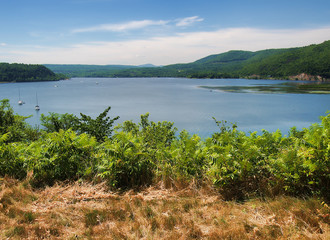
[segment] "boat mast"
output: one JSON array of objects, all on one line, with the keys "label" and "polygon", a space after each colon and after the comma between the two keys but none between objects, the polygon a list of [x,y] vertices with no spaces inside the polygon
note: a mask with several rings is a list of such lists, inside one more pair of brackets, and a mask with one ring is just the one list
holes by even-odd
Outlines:
[{"label": "boat mast", "polygon": [[37,105],[35,106],[35,110],[38,111],[40,110],[40,108],[38,104],[38,100],[37,91],[36,94],[36,101]]}]

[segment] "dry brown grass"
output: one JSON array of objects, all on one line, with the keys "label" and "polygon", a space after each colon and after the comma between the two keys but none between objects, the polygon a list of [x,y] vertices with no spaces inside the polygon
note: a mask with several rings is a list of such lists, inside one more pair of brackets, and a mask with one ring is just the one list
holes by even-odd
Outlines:
[{"label": "dry brown grass", "polygon": [[328,206],[315,199],[305,200],[287,197],[279,197],[273,200],[264,201],[259,199],[254,199],[244,203],[228,202],[223,201],[218,194],[210,189],[204,188],[186,187],[180,190],[166,189],[160,186],[154,186],[138,192],[130,191],[123,193],[110,192],[104,184],[94,185],[83,183],[76,183],[68,185],[60,184],[43,189],[32,189],[27,182],[20,182],[10,179],[0,179],[0,239],[330,239],[329,225],[330,221],[330,211]]}]

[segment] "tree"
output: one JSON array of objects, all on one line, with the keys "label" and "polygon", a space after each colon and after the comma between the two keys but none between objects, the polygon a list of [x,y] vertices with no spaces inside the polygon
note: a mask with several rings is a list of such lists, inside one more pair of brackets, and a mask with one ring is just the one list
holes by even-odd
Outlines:
[{"label": "tree", "polygon": [[104,141],[105,137],[109,137],[110,138],[113,131],[112,127],[115,121],[119,119],[119,115],[113,118],[107,117],[108,112],[110,111],[111,107],[109,106],[95,119],[82,113],[80,113],[81,117],[79,120],[78,126],[77,128],[79,133],[85,133],[89,134],[93,136],[100,142]]},{"label": "tree", "polygon": [[0,135],[8,133],[9,135],[7,139],[7,142],[11,142],[20,141],[26,139],[31,140],[36,134],[38,130],[34,129],[31,128],[25,121],[25,119],[30,118],[28,117],[17,115],[15,115],[13,110],[9,103],[9,99],[2,99],[4,100],[0,100]]},{"label": "tree", "polygon": [[67,130],[71,128],[73,130],[77,130],[77,127],[79,120],[75,115],[66,113],[67,114],[49,113],[48,117],[47,115],[41,114],[41,125],[44,126],[46,131],[49,132],[58,132],[62,129],[63,130]]}]

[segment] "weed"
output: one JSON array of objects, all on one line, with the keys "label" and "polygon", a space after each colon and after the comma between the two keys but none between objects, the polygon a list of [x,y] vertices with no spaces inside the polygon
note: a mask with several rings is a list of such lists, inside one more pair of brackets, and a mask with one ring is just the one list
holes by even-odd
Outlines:
[{"label": "weed", "polygon": [[5,209],[9,208],[7,207],[13,204],[13,200],[11,196],[11,192],[5,192],[0,199],[0,203],[2,204],[2,208]]},{"label": "weed", "polygon": [[127,212],[125,210],[121,209],[114,209],[116,210],[112,210],[111,213],[114,219],[118,221],[125,221]]},{"label": "weed", "polygon": [[176,218],[172,215],[168,215],[170,216],[165,216],[164,219],[163,225],[165,229],[169,230],[173,230],[177,222]]},{"label": "weed", "polygon": [[155,214],[153,210],[148,205],[144,210],[144,215],[149,219],[156,217],[155,216]]},{"label": "weed", "polygon": [[23,215],[23,221],[26,223],[33,223],[35,221],[36,217],[33,212],[29,211],[28,212],[24,212]]},{"label": "weed", "polygon": [[86,227],[94,226],[100,223],[99,215],[99,211],[97,210],[91,210],[93,211],[88,211],[85,215],[85,223]]},{"label": "weed", "polygon": [[189,203],[184,203],[183,207],[182,207],[184,211],[185,212],[189,212],[191,208],[192,209],[193,208],[193,204],[188,202]]},{"label": "weed", "polygon": [[7,231],[5,235],[7,236],[5,237],[11,238],[15,236],[24,237],[26,236],[27,232],[25,228],[23,227],[25,226],[18,225],[20,226],[16,226],[12,228],[8,231]]},{"label": "weed", "polygon": [[158,221],[156,219],[152,219],[151,224],[151,230],[154,232],[160,227]]}]

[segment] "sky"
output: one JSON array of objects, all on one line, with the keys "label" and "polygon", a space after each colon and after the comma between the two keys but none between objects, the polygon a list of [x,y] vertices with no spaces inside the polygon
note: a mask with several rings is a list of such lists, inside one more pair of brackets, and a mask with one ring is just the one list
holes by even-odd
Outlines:
[{"label": "sky", "polygon": [[146,64],[163,65],[192,62],[209,55],[222,53],[231,50],[243,50],[254,51],[273,48],[281,48],[298,47],[313,44],[318,44],[330,39],[330,0],[325,0],[0,0],[0,62],[35,64],[58,64],[139,65]]}]

